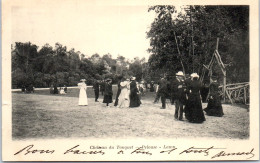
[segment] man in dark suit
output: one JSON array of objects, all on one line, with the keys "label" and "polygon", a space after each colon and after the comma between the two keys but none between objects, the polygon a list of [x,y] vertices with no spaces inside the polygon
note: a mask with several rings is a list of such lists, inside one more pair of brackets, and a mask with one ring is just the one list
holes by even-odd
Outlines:
[{"label": "man in dark suit", "polygon": [[104,94],[105,88],[105,80],[102,80],[100,83],[100,91],[103,97]]},{"label": "man in dark suit", "polygon": [[67,93],[67,87],[68,86],[64,85],[64,92]]},{"label": "man in dark suit", "polygon": [[95,95],[95,102],[98,102],[99,94],[99,85],[100,85],[98,80],[95,80],[94,85],[93,83],[93,87]]},{"label": "man in dark suit", "polygon": [[184,90],[185,86],[184,80],[184,76],[182,71],[179,71],[176,75],[176,79],[174,80],[172,84],[173,86],[173,93],[175,105],[175,116],[174,114],[175,119],[180,120],[184,119],[183,118],[183,106],[186,100],[186,95]]},{"label": "man in dark suit", "polygon": [[154,92],[154,81],[151,81],[150,86],[150,92]]},{"label": "man in dark suit", "polygon": [[118,104],[119,99],[118,99],[121,92],[121,88],[120,84],[122,79],[122,76],[119,76],[118,79],[118,84],[117,82],[118,88],[115,101],[114,106],[117,106]]},{"label": "man in dark suit", "polygon": [[56,82],[54,85],[54,94],[58,94],[59,93],[58,90]]},{"label": "man in dark suit", "polygon": [[161,109],[165,109],[166,108],[166,104],[167,90],[167,81],[163,78],[161,78],[161,80],[159,84],[158,93],[158,94],[161,98],[162,105]]},{"label": "man in dark suit", "polygon": [[160,99],[159,88],[159,86],[160,88],[162,77],[158,83],[157,82],[156,91],[156,96],[154,102],[155,103],[157,103],[159,100]]}]

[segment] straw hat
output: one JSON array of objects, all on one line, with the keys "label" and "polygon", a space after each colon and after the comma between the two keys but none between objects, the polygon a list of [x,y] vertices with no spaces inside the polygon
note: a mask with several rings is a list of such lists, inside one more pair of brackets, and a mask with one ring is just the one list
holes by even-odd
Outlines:
[{"label": "straw hat", "polygon": [[82,79],[79,81],[84,82],[86,81],[86,79]]},{"label": "straw hat", "polygon": [[182,71],[178,71],[180,72],[176,73],[176,76],[184,76],[184,75]]},{"label": "straw hat", "polygon": [[131,77],[131,80],[136,80],[136,77]]},{"label": "straw hat", "polygon": [[199,75],[196,73],[192,73],[190,76],[193,78],[199,78]]},{"label": "straw hat", "polygon": [[211,79],[215,81],[217,80],[217,76],[211,76]]}]

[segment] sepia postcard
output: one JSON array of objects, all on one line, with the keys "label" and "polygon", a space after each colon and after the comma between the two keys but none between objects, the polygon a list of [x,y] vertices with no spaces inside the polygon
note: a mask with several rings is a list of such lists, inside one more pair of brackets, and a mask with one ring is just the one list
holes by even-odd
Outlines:
[{"label": "sepia postcard", "polygon": [[2,161],[224,161],[244,161],[259,160],[259,5],[257,0],[205,1],[174,0],[150,1],[126,0],[2,0]]}]

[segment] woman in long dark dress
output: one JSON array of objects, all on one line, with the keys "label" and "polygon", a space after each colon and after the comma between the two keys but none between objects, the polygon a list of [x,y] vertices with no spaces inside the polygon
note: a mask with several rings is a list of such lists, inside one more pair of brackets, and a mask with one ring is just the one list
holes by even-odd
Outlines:
[{"label": "woman in long dark dress", "polygon": [[105,85],[104,98],[103,103],[106,103],[107,108],[109,106],[109,102],[110,103],[114,102],[112,100],[113,93],[112,88],[112,80],[111,79],[107,79]]},{"label": "woman in long dark dress", "polygon": [[185,116],[188,121],[191,121],[192,107],[190,105],[190,98],[191,88],[191,84],[192,80],[191,77],[187,77],[185,81],[184,81],[186,88],[185,92],[186,96],[186,100],[184,110]]},{"label": "woman in long dark dress", "polygon": [[206,102],[209,91],[209,85],[208,84],[204,84],[201,89],[202,102]]},{"label": "woman in long dark dress", "polygon": [[57,84],[54,84],[54,94],[58,94],[58,91]]},{"label": "woman in long dark dress", "polygon": [[135,77],[133,77],[131,78],[130,89],[130,106],[128,107],[139,107],[141,103],[141,102],[137,93],[138,93],[137,85],[136,84]]},{"label": "woman in long dark dress", "polygon": [[208,103],[207,108],[204,109],[204,110],[206,113],[206,115],[213,116],[222,117],[224,115],[222,106],[220,96],[218,91],[219,85],[217,82],[217,81],[213,76],[213,81],[210,85],[209,89],[210,89],[209,99]]},{"label": "woman in long dark dress", "polygon": [[154,83],[155,82],[151,81],[150,86],[150,92],[154,92]]},{"label": "woman in long dark dress", "polygon": [[200,94],[201,84],[199,80],[198,81],[199,76],[195,73],[191,75],[192,79],[191,83],[190,81],[188,88],[187,86],[187,91],[189,91],[188,100],[186,104],[185,111],[185,116],[188,121],[192,123],[202,123],[206,120],[202,109],[201,95]]}]

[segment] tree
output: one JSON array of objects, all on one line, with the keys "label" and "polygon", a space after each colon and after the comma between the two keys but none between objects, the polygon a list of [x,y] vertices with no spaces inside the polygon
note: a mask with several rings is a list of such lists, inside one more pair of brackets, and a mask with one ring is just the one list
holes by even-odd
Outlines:
[{"label": "tree", "polygon": [[[200,73],[203,67],[203,63],[207,66],[216,47],[216,41],[218,37],[220,40],[218,49],[223,61],[223,62],[232,65],[227,69],[228,75],[228,80],[236,82],[248,80],[249,68],[249,51],[248,28],[249,10],[248,6],[183,6],[184,11],[177,13],[174,6],[153,6],[148,9],[148,11],[154,11],[157,15],[152,24],[150,29],[147,33],[147,37],[150,38],[150,42],[151,48],[147,49],[151,54],[148,62],[151,70],[161,70],[165,73],[174,73],[180,70],[184,67],[186,72],[190,73],[195,72]],[[237,76],[233,78],[232,73]],[[183,62],[183,66],[181,65],[181,61]],[[240,58],[243,58],[242,63]]]},{"label": "tree", "polygon": [[133,63],[130,63],[129,67],[129,71],[132,72],[128,74],[132,74],[130,75],[135,76],[138,81],[142,79],[143,77],[143,72],[144,66],[143,68],[144,58],[141,59],[141,60],[137,57],[135,58],[134,59]]},{"label": "tree", "polygon": [[68,56],[69,54],[67,52],[67,47],[60,44],[61,43],[56,43],[55,46],[55,50],[54,48],[55,53],[55,57],[53,58],[55,58],[56,66],[56,72],[70,71],[69,70],[69,63]]},{"label": "tree", "polygon": [[99,54],[96,53],[92,55],[89,59],[93,64],[99,64],[97,63],[101,62],[101,58]]},{"label": "tree", "polygon": [[[18,86],[25,85],[27,86],[33,83],[34,79],[34,64],[38,62],[34,59],[37,55],[37,48],[39,48],[35,45],[30,43],[31,42],[25,43],[17,42],[16,41],[15,46],[12,52],[12,75],[14,75],[12,79],[13,80],[13,84],[15,84]],[[24,76],[23,77],[23,78],[20,77]]]},{"label": "tree", "polygon": [[124,72],[128,71],[129,66],[129,62],[127,62],[125,57],[123,56],[121,56],[119,55],[116,60],[116,71],[115,73],[119,75],[124,75]]},{"label": "tree", "polygon": [[[68,60],[69,66],[69,70],[75,70],[75,71],[79,70],[80,66],[81,63],[79,54],[75,52],[75,50],[73,47],[68,53]],[[84,60],[83,58],[82,60]]]},{"label": "tree", "polygon": [[108,53],[108,54],[103,55],[102,59],[105,65],[105,67],[106,65],[108,69],[108,66],[110,70],[109,71],[109,72],[114,73],[116,73],[116,60],[112,59],[112,55]]},{"label": "tree", "polygon": [[149,65],[153,70],[158,69],[162,69],[166,72],[167,72],[171,73],[179,69],[182,69],[181,61],[182,57],[179,55],[174,34],[175,33],[177,28],[174,27],[173,16],[173,14],[177,12],[176,11],[174,6],[153,6],[148,9],[148,11],[154,11],[157,15],[152,24],[150,29],[147,33],[147,37],[150,38],[150,46],[152,47],[147,50],[152,54],[149,60]]},{"label": "tree", "polygon": [[39,51],[37,56],[36,63],[34,65],[34,69],[35,71],[44,73],[44,70],[49,69],[43,66],[46,66],[45,62],[50,58],[54,56],[54,51],[52,47],[48,44],[45,44]]}]

